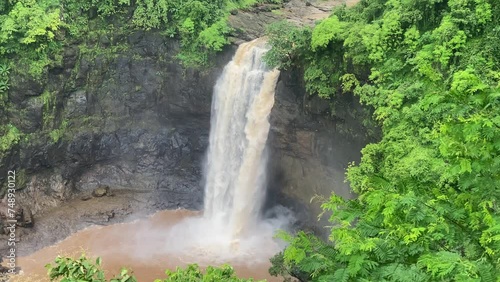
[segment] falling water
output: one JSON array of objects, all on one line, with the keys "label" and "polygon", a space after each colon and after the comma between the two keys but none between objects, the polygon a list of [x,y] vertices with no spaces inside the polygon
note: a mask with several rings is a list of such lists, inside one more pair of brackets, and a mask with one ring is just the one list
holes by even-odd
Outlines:
[{"label": "falling water", "polygon": [[266,161],[265,147],[270,126],[268,119],[274,103],[274,92],[279,73],[278,69],[269,70],[265,65],[262,59],[266,51],[265,40],[258,39],[241,45],[237,51],[233,59],[225,68],[215,87],[212,105],[212,110],[210,142],[208,151],[204,217],[216,225],[226,224],[233,237],[237,237],[256,224],[264,196],[265,169]]},{"label": "falling water", "polygon": [[286,212],[276,212],[276,217],[263,219],[259,216],[265,196],[266,143],[270,126],[269,116],[274,103],[274,93],[279,74],[278,70],[271,70],[264,65],[263,56],[268,50],[264,38],[241,44],[231,62],[227,64],[214,89],[209,146],[205,171],[206,175],[204,211],[203,216],[186,220],[173,227],[171,231],[166,235],[169,246],[169,251],[177,253],[184,258],[192,258],[193,262],[207,261],[214,262],[227,262],[260,263],[265,262],[282,247],[272,238],[277,229],[284,229],[294,219]]}]

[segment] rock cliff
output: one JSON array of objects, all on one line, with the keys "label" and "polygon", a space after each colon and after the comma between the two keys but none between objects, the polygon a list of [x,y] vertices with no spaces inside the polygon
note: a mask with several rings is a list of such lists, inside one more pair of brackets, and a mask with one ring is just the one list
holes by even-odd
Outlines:
[{"label": "rock cliff", "polygon": [[[102,38],[96,43],[101,51],[91,52],[76,44],[65,49],[62,68],[51,69],[41,81],[18,75],[14,76],[9,94],[14,107],[6,114],[17,127],[29,134],[10,152],[0,159],[0,180],[3,184],[8,170],[15,170],[18,174],[16,201],[34,214],[34,229],[18,231],[26,242],[20,251],[29,252],[55,242],[75,231],[91,224],[108,224],[162,209],[201,209],[203,204],[203,166],[208,139],[212,90],[218,76],[235,51],[235,46],[228,46],[218,57],[210,69],[201,71],[182,68],[175,58],[179,47],[176,41],[152,31],[132,33],[112,39]],[[270,150],[268,206],[280,204],[290,207],[296,212],[303,225],[313,228],[322,225],[313,222],[320,210],[318,203],[310,204],[310,199],[316,195],[328,196],[332,191],[348,198],[354,197],[344,179],[344,173],[348,163],[360,159],[359,150],[367,140],[360,122],[351,112],[360,107],[354,98],[345,96],[339,111],[331,115],[329,102],[307,96],[298,70],[282,73],[276,92],[276,99],[271,118],[271,131],[268,143]],[[106,197],[94,198],[96,189],[109,186]],[[250,36],[261,35],[259,30]]]}]

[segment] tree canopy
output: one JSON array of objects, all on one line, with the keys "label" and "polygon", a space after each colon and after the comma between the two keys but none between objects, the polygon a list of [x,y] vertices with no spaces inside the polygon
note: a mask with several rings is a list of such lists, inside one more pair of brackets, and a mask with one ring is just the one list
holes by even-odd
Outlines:
[{"label": "tree canopy", "polygon": [[[490,0],[363,0],[352,8],[340,7],[314,28],[289,26],[287,34],[280,34],[271,28],[269,32],[272,49],[267,58],[270,64],[283,68],[298,67],[303,69],[308,91],[327,99],[336,99],[337,95],[357,95],[362,103],[374,109],[374,117],[384,133],[380,142],[367,145],[362,151],[362,161],[348,169],[347,178],[358,197],[353,200],[346,200],[334,195],[323,204],[323,209],[332,213],[330,220],[333,224],[328,245],[303,231],[295,236],[283,235],[291,244],[282,255],[283,259],[274,272],[300,273],[312,281],[500,281],[500,216],[499,212],[500,186],[500,56],[500,2]],[[298,35],[298,43],[286,45]]]}]

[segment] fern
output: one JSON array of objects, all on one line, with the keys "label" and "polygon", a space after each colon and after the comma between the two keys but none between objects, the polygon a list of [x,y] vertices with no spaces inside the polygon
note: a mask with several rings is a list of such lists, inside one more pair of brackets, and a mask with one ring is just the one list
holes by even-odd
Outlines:
[{"label": "fern", "polygon": [[[334,275],[333,281],[490,281],[500,274],[500,211],[498,207],[500,196],[500,110],[500,61],[497,55],[500,50],[498,22],[500,18],[500,2],[482,0],[418,1],[363,1],[353,8],[341,7],[334,10],[331,17],[322,21],[310,32],[299,33],[294,30],[271,30],[271,53],[276,55],[282,68],[298,67],[303,70],[308,93],[330,100],[334,104],[339,95],[357,95],[363,104],[373,108],[373,117],[381,128],[383,135],[378,141],[364,147],[360,164],[348,167],[347,178],[358,199],[345,200],[335,195],[322,204],[323,210],[330,212],[331,232],[329,237],[331,245],[307,244],[300,239],[290,239],[290,246],[299,257],[294,263],[308,263],[303,269],[311,274]],[[285,44],[293,35],[301,45]],[[324,269],[317,268],[317,260],[326,260]]]},{"label": "fern", "polygon": [[[347,282],[349,279],[349,275],[347,270],[343,268],[339,269],[338,269],[334,272],[332,281]],[[325,277],[332,277],[329,275]],[[328,280],[324,280],[322,281],[326,281]]]}]

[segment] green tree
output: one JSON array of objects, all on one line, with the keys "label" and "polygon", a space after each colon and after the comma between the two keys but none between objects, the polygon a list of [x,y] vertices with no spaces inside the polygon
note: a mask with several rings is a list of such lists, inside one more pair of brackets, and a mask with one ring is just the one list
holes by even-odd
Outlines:
[{"label": "green tree", "polygon": [[268,26],[267,33],[269,35],[268,42],[272,47],[264,56],[264,58],[270,67],[277,67],[283,70],[289,69],[293,66],[302,65],[305,61],[310,42],[311,29],[307,27],[298,27],[286,21],[279,21]]},{"label": "green tree", "polygon": [[[358,198],[353,200],[345,200],[334,195],[323,204],[323,209],[331,214],[332,230],[327,244],[309,234],[299,233],[295,237],[283,236],[291,245],[283,252],[284,269],[298,269],[312,281],[497,281],[500,276],[500,157],[500,63],[497,54],[500,47],[498,23],[500,19],[500,3],[496,1],[455,0],[441,1],[366,0],[351,8],[341,7],[333,11],[333,15],[316,26],[309,38],[310,47],[301,54],[293,54],[289,58],[306,58],[302,63],[309,92],[332,100],[338,92],[357,95],[365,105],[374,109],[374,116],[383,132],[382,140],[364,147],[362,161],[348,169],[347,177]],[[293,61],[285,61],[280,64],[298,65]]]},{"label": "green tree", "polygon": [[[55,43],[55,36],[63,24],[60,18],[60,12],[56,0],[34,1],[36,0],[27,0],[23,1],[9,1],[4,4],[5,9],[0,11],[0,56],[1,63],[7,64],[6,59],[10,57],[17,57],[21,66],[24,65],[32,75],[39,77],[47,65],[52,63],[51,57],[58,52],[59,45]],[[19,64],[16,65],[19,69]]]}]

